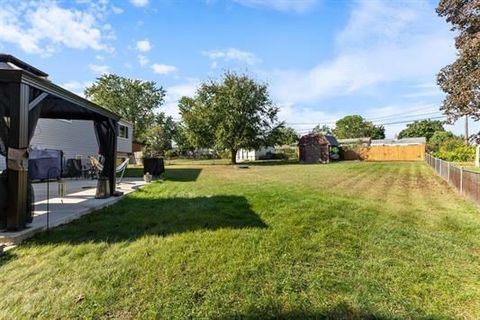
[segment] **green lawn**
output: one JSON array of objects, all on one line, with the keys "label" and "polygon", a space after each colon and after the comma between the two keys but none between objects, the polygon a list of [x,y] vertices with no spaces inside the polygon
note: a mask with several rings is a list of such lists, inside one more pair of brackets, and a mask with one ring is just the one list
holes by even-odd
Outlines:
[{"label": "green lawn", "polygon": [[264,165],[241,169],[220,165],[172,166],[167,168],[166,181],[155,183],[129,196],[119,204],[37,237],[10,251],[0,262],[0,319],[59,319],[74,318],[119,319],[155,318],[168,319],[338,318],[349,319],[419,319],[480,318],[480,213],[475,205],[459,196],[422,163],[384,163],[344,162],[325,165]]}]

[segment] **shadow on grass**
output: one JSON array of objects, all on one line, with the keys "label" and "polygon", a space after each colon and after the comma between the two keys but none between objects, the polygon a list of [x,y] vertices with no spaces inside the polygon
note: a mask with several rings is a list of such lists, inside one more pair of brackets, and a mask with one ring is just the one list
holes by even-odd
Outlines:
[{"label": "shadow on grass", "polygon": [[[187,182],[196,181],[201,173],[201,169],[197,168],[167,168],[165,172],[164,178],[165,180],[181,182]],[[143,173],[143,168],[128,168],[125,173],[124,177],[129,178],[143,178],[144,174]]]},{"label": "shadow on grass", "polygon": [[202,169],[196,168],[167,168],[165,172],[164,179],[169,181],[182,182],[189,182],[196,181],[201,173]]},{"label": "shadow on grass", "polygon": [[[342,302],[328,309],[322,310],[315,312],[304,310],[286,312],[273,309],[271,310],[253,310],[245,314],[237,314],[225,315],[219,319],[232,319],[303,319],[340,319],[351,320],[355,319],[388,320],[397,320],[404,319],[404,317],[396,317],[391,315],[387,315],[374,311],[357,308],[353,307],[346,303]],[[423,314],[419,314],[419,318],[435,320],[445,318],[439,316]]]},{"label": "shadow on grass", "polygon": [[248,202],[244,197],[234,196],[220,196],[189,198],[142,198],[143,190],[138,190],[139,197],[126,198],[119,203],[111,207],[95,212],[65,226],[51,230],[50,234],[42,233],[28,241],[31,244],[64,243],[107,242],[117,242],[134,240],[145,235],[151,235],[166,236],[199,230],[215,230],[225,228],[235,229],[254,228],[266,228],[267,226],[251,208]]},{"label": "shadow on grass", "polygon": [[2,252],[4,253],[0,255],[0,267],[1,267],[5,264],[6,264],[11,260],[17,257],[16,256],[16,255],[12,253],[10,252],[12,251],[5,251],[7,252]]},{"label": "shadow on grass", "polygon": [[144,174],[143,172],[143,168],[139,167],[140,168],[127,168],[124,175],[125,178],[143,178]]}]

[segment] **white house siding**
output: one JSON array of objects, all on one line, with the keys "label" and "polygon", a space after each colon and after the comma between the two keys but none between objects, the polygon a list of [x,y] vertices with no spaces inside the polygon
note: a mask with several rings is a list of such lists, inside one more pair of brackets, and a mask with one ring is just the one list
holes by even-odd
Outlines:
[{"label": "white house siding", "polygon": [[133,132],[133,128],[131,124],[124,121],[119,121],[119,125],[122,125],[128,127],[128,138],[126,138],[118,137],[117,142],[117,152],[123,154],[131,154],[132,152],[132,144],[133,138],[132,136]]},{"label": "white house siding", "polygon": [[72,120],[40,119],[36,128],[31,144],[31,148],[44,149],[55,149],[63,151],[65,159],[74,158],[80,158],[86,161],[89,156],[98,154],[98,145],[94,129],[93,121]]},{"label": "white house siding", "polygon": [[[98,145],[95,133],[93,121],[72,120],[40,119],[37,125],[31,144],[31,148],[63,150],[65,159],[74,158],[80,158],[84,163],[88,161],[88,156],[94,155],[98,155]],[[117,142],[117,152],[123,155],[132,153],[132,129],[130,124],[121,121],[120,123],[129,127],[129,138],[127,139],[118,137]],[[4,157],[0,156],[0,172],[6,168]]]},{"label": "white house siding", "polygon": [[259,160],[260,157],[265,155],[269,152],[274,153],[276,148],[270,147],[267,148],[263,147],[257,150],[251,150],[241,149],[237,151],[236,159],[237,161],[238,162]]}]

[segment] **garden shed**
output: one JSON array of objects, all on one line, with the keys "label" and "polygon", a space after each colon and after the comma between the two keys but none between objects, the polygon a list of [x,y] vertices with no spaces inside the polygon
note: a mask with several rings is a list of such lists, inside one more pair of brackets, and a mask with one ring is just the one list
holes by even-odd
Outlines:
[{"label": "garden shed", "polygon": [[338,142],[334,136],[328,135],[310,133],[301,137],[298,144],[299,148],[299,161],[307,163],[328,163],[330,160],[330,156],[331,148],[338,146]]}]

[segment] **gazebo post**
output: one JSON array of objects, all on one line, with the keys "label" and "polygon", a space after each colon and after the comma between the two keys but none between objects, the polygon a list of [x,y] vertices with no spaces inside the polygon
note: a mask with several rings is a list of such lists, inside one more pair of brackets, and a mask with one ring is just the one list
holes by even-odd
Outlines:
[{"label": "gazebo post", "polygon": [[110,120],[109,123],[110,121],[109,131],[110,129],[114,138],[112,141],[113,146],[112,147],[112,153],[110,161],[112,161],[111,171],[109,174],[109,180],[110,188],[109,193],[110,191],[110,196],[114,196],[116,191],[116,170],[117,148],[117,141],[118,127],[118,123],[119,122]]},{"label": "gazebo post", "polygon": [[28,153],[25,152],[29,145],[28,133],[29,101],[29,86],[22,83],[13,83],[9,84],[10,98],[9,106],[10,112],[10,131],[8,144],[9,148],[8,155],[8,186],[9,194],[8,199],[7,222],[7,229],[12,230],[23,229],[26,225],[27,218],[28,166]]}]

